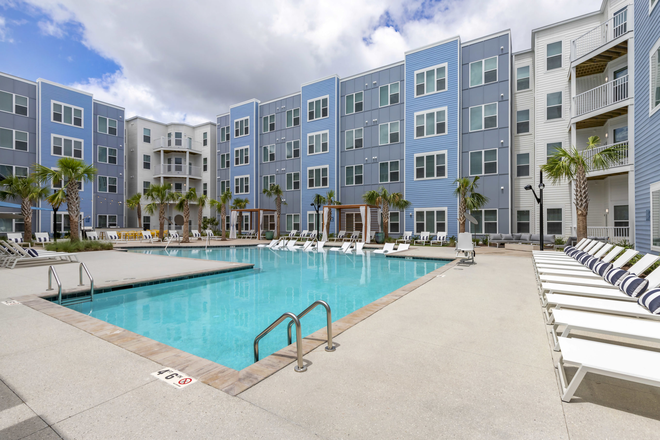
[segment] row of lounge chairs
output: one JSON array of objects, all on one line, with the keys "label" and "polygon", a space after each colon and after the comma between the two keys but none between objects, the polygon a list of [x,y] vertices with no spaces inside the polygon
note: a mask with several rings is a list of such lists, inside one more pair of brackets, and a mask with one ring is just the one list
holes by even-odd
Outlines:
[{"label": "row of lounge chairs", "polygon": [[33,248],[24,249],[20,244],[10,240],[11,241],[0,241],[0,264],[4,267],[14,269],[17,264],[32,263],[39,263],[43,262],[50,263],[54,261],[64,261],[71,262],[78,261],[77,254],[71,253],[56,252],[41,250],[37,250]]},{"label": "row of lounge chairs", "polygon": [[[533,252],[534,265],[539,287],[539,292],[547,323],[552,326],[551,333],[555,350],[562,352],[557,366],[562,392],[562,400],[569,402],[587,373],[593,373],[660,387],[660,353],[635,347],[570,337],[571,333],[576,330],[586,334],[605,335],[660,343],[660,268],[655,269],[645,277],[641,277],[660,257],[651,254],[645,255],[626,270],[624,268],[639,252],[590,239],[583,239],[575,247],[567,246],[563,252]],[[565,366],[578,367],[577,372],[569,383],[565,371]],[[561,326],[562,332],[558,335]]]},{"label": "row of lounge chairs", "polygon": [[444,245],[447,241],[447,235],[444,233],[440,233],[432,234],[429,232],[421,232],[419,238],[414,238],[412,231],[405,231],[401,239],[397,239],[397,243],[412,243],[413,245],[418,244],[424,245],[428,244],[432,245],[438,243],[436,244]]}]

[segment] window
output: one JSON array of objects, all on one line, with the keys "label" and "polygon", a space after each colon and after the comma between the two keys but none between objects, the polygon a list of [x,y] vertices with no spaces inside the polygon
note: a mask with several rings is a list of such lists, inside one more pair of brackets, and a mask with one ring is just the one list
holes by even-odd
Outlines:
[{"label": "window", "polygon": [[[62,189],[63,187],[62,182],[59,182],[51,181],[51,188],[54,189]],[[82,181],[78,181],[78,187],[79,191],[83,191],[84,189],[84,185]],[[65,180],[64,185],[65,188],[68,183],[68,180]],[[53,168],[52,169],[56,170],[59,168]]]},{"label": "window", "polygon": [[345,100],[345,113],[346,115],[355,113],[363,111],[363,92],[357,92],[353,94],[346,95]]},{"label": "window", "polygon": [[98,120],[97,131],[105,134],[117,136],[117,120],[112,119],[101,116],[98,116]]},{"label": "window", "polygon": [[328,96],[323,97],[314,100],[308,100],[308,121],[312,121],[328,117]]},{"label": "window", "polygon": [[562,92],[556,92],[547,94],[547,120],[562,118]]},{"label": "window", "polygon": [[307,211],[308,220],[307,225],[308,230],[313,231],[317,231],[322,232],[323,216],[323,209],[318,212],[319,225],[316,224],[317,213],[314,211]]},{"label": "window", "polygon": [[400,102],[400,82],[396,82],[386,85],[380,86],[379,93],[380,98],[379,103],[380,107],[396,104]]},{"label": "window", "polygon": [[275,130],[275,116],[273,113],[272,115],[264,116],[263,119],[263,124],[262,131],[263,133],[267,133]]},{"label": "window", "polygon": [[151,225],[150,216],[143,216],[143,222],[142,222],[144,230],[149,230],[151,229]]},{"label": "window", "polygon": [[530,66],[525,66],[517,68],[517,91],[521,91],[530,89]]},{"label": "window", "polygon": [[249,125],[250,119],[251,118],[248,117],[237,120],[235,120],[234,127],[234,133],[235,133],[234,137],[236,138],[244,136],[249,135]]},{"label": "window", "polygon": [[264,175],[263,178],[263,188],[261,189],[270,189],[271,185],[275,185],[275,175]]},{"label": "window", "polygon": [[447,90],[446,77],[447,64],[433,66],[427,69],[415,71],[415,97],[427,95]]},{"label": "window", "polygon": [[529,153],[521,153],[517,155],[517,177],[529,177],[530,174]]},{"label": "window", "polygon": [[400,164],[398,160],[382,162],[379,165],[380,174],[379,177],[379,183],[393,183],[399,181],[399,166]]},{"label": "window", "polygon": [[325,188],[329,186],[328,172],[329,168],[327,165],[322,167],[316,167],[308,168],[308,189],[319,188]]},{"label": "window", "polygon": [[220,167],[221,169],[225,169],[230,167],[230,154],[228,153],[224,153],[220,155]]},{"label": "window", "polygon": [[286,190],[288,191],[295,190],[299,190],[300,188],[300,173],[298,172],[294,172],[290,173],[286,173]]},{"label": "window", "polygon": [[517,134],[529,133],[530,129],[529,122],[529,110],[518,110],[517,113]]},{"label": "window", "polygon": [[98,146],[97,157],[97,161],[100,163],[117,164],[117,149],[102,146]]},{"label": "window", "polygon": [[117,178],[108,176],[98,176],[97,180],[97,184],[98,188],[97,189],[98,192],[117,193]]},{"label": "window", "polygon": [[492,210],[481,210],[471,211],[471,215],[478,221],[477,225],[470,223],[470,229],[472,233],[480,234],[484,233],[487,234],[494,234],[498,232],[497,212],[496,208]]},{"label": "window", "polygon": [[275,214],[264,214],[263,219],[263,230],[270,231],[274,231],[276,227],[275,222]]},{"label": "window", "polygon": [[651,52],[650,61],[650,114],[655,113],[660,107],[660,41],[659,39]]},{"label": "window", "polygon": [[66,105],[51,100],[52,106],[52,122],[56,122],[68,125],[79,127],[83,128],[83,109],[81,108]]},{"label": "window", "polygon": [[249,148],[247,145],[246,147],[242,147],[234,149],[234,165],[237,166],[245,165],[249,164]]},{"label": "window", "polygon": [[299,140],[295,140],[293,141],[288,141],[286,144],[286,158],[289,159],[296,158],[300,157],[300,142]]},{"label": "window", "polygon": [[329,131],[314,133],[308,135],[308,155],[324,153],[328,152],[328,137]]},{"label": "window", "polygon": [[346,214],[346,231],[349,232],[359,231],[363,231],[364,226],[362,222],[361,214],[358,212],[351,212]]},{"label": "window", "polygon": [[234,185],[235,189],[234,193],[235,195],[240,194],[249,194],[249,176],[243,176],[239,177],[235,177],[234,180]]},{"label": "window", "polygon": [[167,137],[167,145],[168,147],[171,146],[171,141],[172,133],[170,132],[168,132]]},{"label": "window", "polygon": [[560,142],[556,142],[554,143],[548,143],[546,147],[547,158],[548,160],[553,156],[555,155],[558,150],[562,148],[562,143]]},{"label": "window", "polygon": [[390,211],[389,214],[389,220],[388,224],[389,228],[389,233],[392,234],[396,234],[400,233],[400,212],[396,211]]},{"label": "window", "polygon": [[23,167],[8,165],[0,165],[0,181],[11,176],[24,177],[28,176],[28,167]]},{"label": "window", "polygon": [[414,114],[415,118],[415,139],[446,134],[446,107],[419,112]]},{"label": "window", "polygon": [[23,151],[28,151],[28,133],[16,130],[0,128],[0,148],[13,149]]},{"label": "window", "polygon": [[395,121],[393,122],[387,123],[379,125],[379,145],[385,145],[391,143],[399,143],[399,121]]},{"label": "window", "polygon": [[497,82],[498,57],[494,57],[490,58],[470,63],[470,87],[478,86],[490,83]]},{"label": "window", "polygon": [[175,146],[182,146],[183,133],[181,132],[175,132],[174,134],[174,138]]},{"label": "window", "polygon": [[286,229],[287,231],[300,230],[300,214],[287,214],[286,217]]},{"label": "window", "polygon": [[546,69],[549,70],[557,69],[562,67],[562,41],[558,42],[554,42],[547,45],[547,52]]},{"label": "window", "polygon": [[63,234],[70,231],[70,221],[68,213],[62,213],[58,212],[55,218],[55,223],[56,229],[58,233]]},{"label": "window", "polygon": [[446,232],[446,208],[431,208],[427,210],[414,210],[415,220],[415,233],[418,234],[422,232],[429,232],[432,234]]},{"label": "window", "polygon": [[56,136],[52,136],[52,155],[58,156],[71,157],[79,159],[83,159],[83,141],[78,139]]},{"label": "window", "polygon": [[207,146],[208,144],[208,132],[203,132],[203,137],[202,144],[203,146]]},{"label": "window", "polygon": [[275,146],[274,144],[272,145],[266,145],[262,147],[263,155],[262,160],[264,163],[271,162],[275,161]]},{"label": "window", "polygon": [[650,196],[651,236],[651,249],[656,251],[660,250],[660,182],[656,182],[650,186]]},{"label": "window", "polygon": [[363,148],[363,129],[361,128],[350,130],[345,131],[345,149],[348,150],[354,149]]},{"label": "window", "polygon": [[224,181],[220,181],[220,195],[224,194],[227,191],[231,191],[230,184],[229,180],[222,180]]},{"label": "window", "polygon": [[446,177],[446,151],[438,151],[424,154],[415,154],[415,180],[442,178]]},{"label": "window", "polygon": [[562,222],[562,208],[550,208],[545,212],[547,213],[546,230],[547,234],[561,235],[563,233]]},{"label": "window", "polygon": [[498,125],[497,120],[498,103],[493,103],[474,107],[470,107],[469,111],[470,123],[470,131],[477,131],[487,129],[497,128]]},{"label": "window", "polygon": [[470,160],[469,169],[470,167],[470,175],[473,176],[478,175],[497,174],[497,149],[489,149],[491,150],[472,151],[469,156]]},{"label": "window", "polygon": [[517,233],[530,233],[530,210],[522,210],[517,212],[517,225],[516,227]]},{"label": "window", "polygon": [[614,237],[629,237],[629,209],[628,205],[613,205],[614,225],[615,228],[614,233]]},{"label": "window", "polygon": [[226,142],[230,140],[230,131],[229,126],[225,126],[220,128],[220,142]]},{"label": "window", "polygon": [[628,141],[628,128],[629,127],[625,126],[623,127],[617,128],[613,130],[613,135],[614,143],[619,143]]},{"label": "window", "polygon": [[355,165],[351,166],[347,166],[345,170],[345,182],[346,186],[361,185],[363,184],[363,165]]},{"label": "window", "polygon": [[143,189],[142,191],[143,195],[146,194],[150,187],[151,183],[148,181],[143,181]]},{"label": "window", "polygon": [[294,109],[288,110],[286,114],[286,127],[289,128],[300,125],[300,108],[296,108]]},{"label": "window", "polygon": [[117,226],[117,216],[115,215],[98,215],[97,218],[97,227],[100,228],[116,228]]},{"label": "window", "polygon": [[207,172],[208,170],[208,158],[203,158],[203,172]]},{"label": "window", "polygon": [[27,97],[2,91],[0,91],[0,110],[6,112],[13,113],[24,116],[28,116],[28,99]]},{"label": "window", "polygon": [[150,143],[151,139],[151,130],[147,128],[143,128],[143,142],[148,143]]}]

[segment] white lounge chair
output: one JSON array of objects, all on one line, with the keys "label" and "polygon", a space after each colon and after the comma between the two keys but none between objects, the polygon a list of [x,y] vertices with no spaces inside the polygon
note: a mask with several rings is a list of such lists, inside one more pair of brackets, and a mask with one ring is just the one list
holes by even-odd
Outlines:
[{"label": "white lounge chair", "polygon": [[12,241],[15,243],[26,243],[28,242],[24,240],[23,235],[25,233],[7,233],[7,239],[8,241]]},{"label": "white lounge chair", "polygon": [[295,230],[290,231],[289,235],[287,236],[291,239],[296,237],[297,230],[293,229]]},{"label": "white lounge chair", "polygon": [[425,231],[420,233],[420,238],[413,241],[413,244],[418,244],[420,243],[425,244],[429,242],[430,242],[430,233]]},{"label": "white lounge chair", "polygon": [[140,241],[148,241],[151,243],[155,242],[154,241],[154,239],[150,231],[141,231],[142,236],[142,240]]},{"label": "white lounge chair", "polygon": [[116,231],[106,231],[105,233],[108,240],[114,243],[127,243],[127,240],[124,240],[120,239]]},{"label": "white lounge chair", "polygon": [[364,255],[364,253],[363,249],[365,244],[364,242],[357,242],[356,245],[355,251],[356,255]]},{"label": "white lounge chair", "polygon": [[88,240],[97,241],[99,240],[99,237],[96,231],[86,231],[85,233],[86,237]]},{"label": "white lounge chair", "polygon": [[369,234],[369,241],[370,243],[374,241],[375,239],[375,237],[376,231],[370,231]]},{"label": "white lounge chair", "polygon": [[317,245],[316,250],[318,252],[323,252],[324,247],[325,243],[324,241],[320,241],[316,243],[318,244]]},{"label": "white lounge chair", "polygon": [[275,246],[279,241],[280,240],[273,239],[270,243],[266,245],[267,244],[260,244],[256,246],[258,247],[266,247],[271,248]]},{"label": "white lounge chair", "polygon": [[431,240],[430,243],[431,247],[434,243],[439,243],[441,246],[445,244],[447,241],[447,235],[443,233],[444,234],[437,234],[436,233],[435,240]]},{"label": "white lounge chair", "polygon": [[[574,260],[573,258],[563,253],[557,252],[553,252],[555,253],[535,254],[534,257],[535,262],[546,261]],[[592,244],[588,245],[586,249],[589,249],[582,251],[592,255],[596,255],[599,250],[606,244],[594,241]]]},{"label": "white lounge chair", "polygon": [[[316,242],[317,244],[315,248],[313,245],[313,244],[303,250],[307,251],[305,252],[310,252],[315,250],[318,251],[319,251],[324,248],[323,247],[325,243],[325,242],[320,241],[322,242]],[[311,240],[310,243],[313,243]]]},{"label": "white lounge chair", "polygon": [[337,241],[343,241],[346,235],[346,231],[339,231],[339,232],[336,237],[334,237],[330,240]]},{"label": "white lounge chair", "polygon": [[357,241],[360,239],[361,233],[360,231],[355,231],[350,235],[351,236],[344,239],[346,241],[352,242]]},{"label": "white lounge chair", "polygon": [[410,243],[412,239],[412,231],[405,231],[403,237],[400,239],[396,240],[396,243],[402,242],[403,243]]},{"label": "white lounge chair", "polygon": [[307,251],[312,249],[312,246],[314,242],[313,240],[308,240],[303,244],[302,249],[303,251]]},{"label": "white lounge chair", "polygon": [[273,249],[280,250],[285,248],[287,244],[288,241],[286,239],[282,239],[274,245],[271,249]]},{"label": "white lounge chair", "polygon": [[191,231],[193,238],[196,238],[201,239],[202,237],[201,233],[197,230],[191,230]]},{"label": "white lounge chair", "polygon": [[[576,260],[572,260],[572,262],[554,262],[542,262],[536,263],[537,273],[539,268],[562,268],[569,269],[590,270]],[[624,248],[620,246],[616,246],[611,250],[606,255],[602,257],[601,262],[609,263],[618,255],[619,255]],[[607,250],[601,254],[602,248],[594,257],[598,258],[602,256]]]},{"label": "white lounge chair", "polygon": [[375,253],[384,254],[393,251],[394,249],[395,244],[393,243],[385,243],[383,247],[383,249],[372,251]]},{"label": "white lounge chair", "polygon": [[388,252],[387,254],[392,254],[409,250],[410,246],[410,244],[408,243],[401,243],[403,244],[399,244],[396,250]]},{"label": "white lounge chair", "polygon": [[174,230],[169,230],[168,232],[170,240],[168,241],[175,241],[180,242],[181,240],[181,238],[178,232]]},{"label": "white lounge chair", "polygon": [[45,247],[45,244],[52,243],[49,233],[45,232],[37,232],[36,234],[35,232],[36,241],[41,244]]},{"label": "white lounge chair", "polygon": [[301,248],[301,246],[297,246],[295,245],[296,241],[295,239],[293,240],[291,240],[287,243],[286,248],[288,250],[293,250]]},{"label": "white lounge chair", "polygon": [[315,240],[317,237],[317,231],[315,230],[313,231],[311,231],[307,237],[307,240]]},{"label": "white lounge chair", "polygon": [[456,258],[462,253],[465,258],[470,259],[473,264],[474,260],[475,254],[474,244],[472,240],[472,234],[468,232],[463,233],[459,233],[456,248]]},{"label": "white lounge chair", "polygon": [[554,320],[552,315],[555,309],[565,309],[578,310],[626,316],[649,319],[660,320],[660,315],[654,314],[642,307],[635,301],[622,301],[618,299],[610,299],[591,297],[563,294],[546,294],[546,306],[544,313],[548,324],[552,324]]},{"label": "white lounge chair", "polygon": [[207,228],[206,233],[210,240],[222,240],[222,237],[218,236],[215,236],[212,230]]},{"label": "white lounge chair", "polygon": [[339,247],[335,247],[328,249],[331,251],[340,251],[345,252],[346,250],[351,244],[350,242],[344,242],[340,248]]},{"label": "white lounge chair", "polygon": [[298,237],[300,239],[308,238],[307,237],[309,233],[308,230],[303,230]]},{"label": "white lounge chair", "polygon": [[18,263],[51,262],[57,260],[62,260],[70,262],[78,261],[77,254],[73,253],[68,253],[54,252],[32,249],[26,250],[16,243],[9,241],[6,245],[0,242],[0,246],[4,247],[7,257],[5,260],[5,267],[9,267],[13,270]]}]

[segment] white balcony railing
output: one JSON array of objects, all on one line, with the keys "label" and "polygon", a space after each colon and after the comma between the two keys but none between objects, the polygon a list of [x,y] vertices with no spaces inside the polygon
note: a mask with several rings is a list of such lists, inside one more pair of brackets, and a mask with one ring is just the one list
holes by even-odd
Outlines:
[{"label": "white balcony railing", "polygon": [[162,176],[167,177],[191,177],[202,178],[202,171],[201,167],[193,166],[186,166],[182,164],[161,164],[160,166],[156,164],[155,173],[156,177]]},{"label": "white balcony railing", "polygon": [[[588,164],[592,163],[592,159],[595,154],[599,153],[605,149],[613,147],[618,147],[617,156],[616,161],[608,168],[614,168],[622,166],[625,166],[629,164],[629,159],[628,148],[629,144],[627,140],[626,142],[623,142],[611,145],[607,145],[593,148],[584,152],[584,156]],[[587,171],[594,171],[592,168]]]},{"label": "white balcony railing", "polygon": [[632,29],[632,22],[628,19],[633,17],[633,5],[629,4],[610,19],[594,28],[571,42],[571,62],[577,59],[620,37]]},{"label": "white balcony railing", "polygon": [[614,243],[620,243],[624,241],[630,241],[630,226],[623,227],[615,226],[589,227],[588,225],[587,230],[587,234],[589,237],[606,238],[609,242]]},{"label": "white balcony railing", "polygon": [[174,150],[189,151],[193,153],[201,154],[202,152],[201,148],[196,148],[195,143],[190,137],[178,138],[170,138],[160,137],[155,140],[155,150],[162,149]]},{"label": "white balcony railing", "polygon": [[573,98],[573,116],[576,117],[604,108],[608,106],[627,99],[629,96],[628,75],[621,77],[578,95]]}]

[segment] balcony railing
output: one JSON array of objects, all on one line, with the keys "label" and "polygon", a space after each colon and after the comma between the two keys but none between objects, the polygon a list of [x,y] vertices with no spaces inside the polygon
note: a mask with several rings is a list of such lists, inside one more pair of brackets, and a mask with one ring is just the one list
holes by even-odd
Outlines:
[{"label": "balcony railing", "polygon": [[[629,159],[628,149],[629,143],[627,141],[615,144],[602,146],[590,149],[591,150],[584,151],[584,156],[588,164],[592,164],[592,159],[594,155],[608,148],[614,147],[618,147],[617,155],[615,162],[608,168],[614,168],[629,165]],[[594,171],[593,166],[587,171]]]},{"label": "balcony railing", "polygon": [[616,103],[625,100],[629,97],[628,75],[621,77],[578,95],[573,98],[573,103],[574,117],[578,117],[585,114],[592,112]]},{"label": "balcony railing", "polygon": [[201,154],[202,152],[201,148],[195,148],[194,143],[191,138],[187,137],[182,138],[169,138],[161,137],[156,140],[154,148],[155,150],[162,149],[175,150],[188,151],[194,153]]},{"label": "balcony railing", "polygon": [[160,166],[156,165],[155,170],[155,176],[157,177],[161,176],[168,177],[189,177],[202,178],[202,171],[201,167],[193,166],[186,166],[182,164],[161,164]]},{"label": "balcony railing", "polygon": [[594,28],[573,41],[571,45],[571,62],[577,59],[620,37],[632,29],[632,22],[629,22],[628,17],[633,17],[633,5],[629,4],[610,19]]},{"label": "balcony railing", "polygon": [[587,234],[589,237],[606,238],[609,242],[614,243],[619,243],[630,240],[630,226],[623,227],[617,226],[604,226],[602,227],[587,227]]}]

